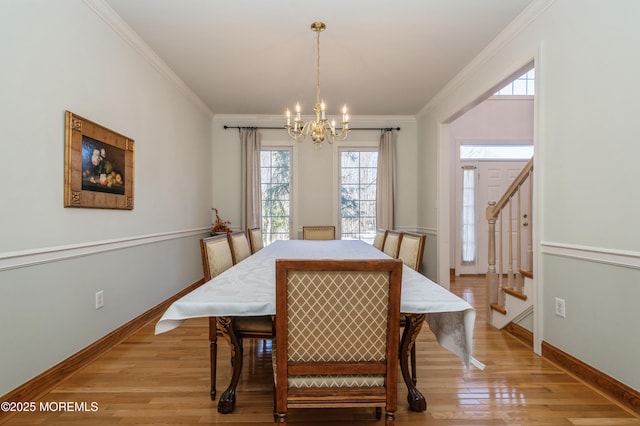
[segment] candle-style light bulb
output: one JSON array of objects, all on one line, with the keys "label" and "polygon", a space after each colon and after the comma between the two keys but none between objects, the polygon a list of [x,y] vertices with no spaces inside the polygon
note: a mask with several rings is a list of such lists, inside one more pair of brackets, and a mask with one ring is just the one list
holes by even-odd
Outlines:
[{"label": "candle-style light bulb", "polygon": [[290,126],[290,111],[287,107],[286,111],[287,125],[288,126]]}]

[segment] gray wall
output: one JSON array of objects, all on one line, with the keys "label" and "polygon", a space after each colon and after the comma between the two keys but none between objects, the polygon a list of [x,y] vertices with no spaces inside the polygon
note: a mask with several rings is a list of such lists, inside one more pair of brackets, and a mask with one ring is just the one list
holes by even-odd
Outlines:
[{"label": "gray wall", "polygon": [[[0,128],[3,132],[0,144],[0,204],[0,333],[3,343],[0,352],[0,396],[8,392],[202,278],[198,239],[211,226],[211,185],[210,181],[211,115],[162,65],[147,60],[83,1],[9,0],[0,2],[0,16],[2,64],[0,72]],[[135,206],[133,211],[63,208],[65,109],[135,139]],[[93,297],[98,290],[104,290],[104,307],[96,311]]]},{"label": "gray wall", "polygon": [[[640,357],[640,341],[637,337],[637,322],[630,301],[640,300],[640,227],[635,223],[640,200],[637,196],[638,169],[635,163],[640,154],[640,146],[637,142],[637,103],[640,87],[635,81],[640,69],[640,56],[635,54],[640,38],[636,23],[640,10],[640,3],[633,0],[606,2],[595,0],[558,0],[537,2],[494,42],[492,46],[466,69],[418,115],[419,156],[426,169],[437,168],[437,180],[427,173],[419,171],[419,179],[427,187],[419,195],[418,225],[438,228],[438,251],[441,256],[449,254],[448,211],[449,188],[443,184],[451,166],[442,153],[448,150],[448,124],[458,113],[491,93],[511,74],[532,60],[536,60],[535,176],[534,247],[537,312],[535,316],[536,348],[544,340],[637,390],[640,386],[636,362]],[[565,319],[555,316],[553,300],[556,296],[566,299],[567,315]],[[449,262],[439,261],[441,275]]]}]

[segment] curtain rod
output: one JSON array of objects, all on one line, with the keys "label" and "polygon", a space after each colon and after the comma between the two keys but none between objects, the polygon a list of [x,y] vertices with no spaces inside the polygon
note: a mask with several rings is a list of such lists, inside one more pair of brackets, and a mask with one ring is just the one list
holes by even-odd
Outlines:
[{"label": "curtain rod", "polygon": [[[284,126],[282,127],[259,127],[261,126],[256,127],[248,126],[244,127],[236,126],[229,126],[225,125],[222,127],[226,130],[227,129],[265,129],[284,130]],[[348,130],[373,130],[388,131],[395,130],[399,131],[402,129],[399,127],[387,127],[385,128],[351,128]]]}]

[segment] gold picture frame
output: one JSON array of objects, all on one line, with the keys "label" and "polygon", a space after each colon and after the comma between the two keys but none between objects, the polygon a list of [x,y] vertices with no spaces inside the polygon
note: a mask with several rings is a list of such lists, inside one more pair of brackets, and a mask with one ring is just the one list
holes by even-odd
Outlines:
[{"label": "gold picture frame", "polygon": [[134,184],[134,140],[77,115],[69,111],[65,111],[65,163],[64,186],[64,207],[73,207],[132,210],[134,206],[133,188]]}]

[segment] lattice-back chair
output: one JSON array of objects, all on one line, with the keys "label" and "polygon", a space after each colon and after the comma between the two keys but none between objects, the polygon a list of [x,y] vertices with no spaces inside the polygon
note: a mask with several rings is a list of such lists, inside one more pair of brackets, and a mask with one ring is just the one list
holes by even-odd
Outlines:
[{"label": "lattice-back chair", "polygon": [[235,232],[228,234],[229,241],[229,245],[231,246],[234,259],[234,264],[237,264],[251,255],[251,251],[248,240],[244,232],[240,231]]},{"label": "lattice-back chair", "polygon": [[[403,232],[400,242],[398,257],[402,262],[410,268],[419,272],[420,272],[423,256],[426,237],[425,235],[407,232]],[[410,352],[411,364],[411,374],[413,383],[417,384],[416,359],[416,344],[414,342]],[[404,327],[406,323],[406,319],[404,315],[401,315],[400,320],[400,326]]]},{"label": "lattice-back chair", "polygon": [[258,251],[264,247],[264,243],[262,237],[261,228],[257,227],[248,229],[247,233],[251,251],[252,255]]},{"label": "lattice-back chair", "polygon": [[376,234],[372,245],[376,248],[380,250],[383,250],[385,239],[387,234],[387,230],[383,229],[377,229]]},{"label": "lattice-back chair", "polygon": [[[217,345],[217,337],[220,332],[227,340],[233,339],[253,338],[268,339],[274,337],[274,324],[271,316],[252,316],[250,317],[209,317],[209,324],[211,391],[211,399],[215,401],[216,395]],[[201,239],[200,243],[205,283],[216,276],[233,266],[234,258],[227,233]],[[236,367],[241,368],[242,360],[240,355],[236,354],[239,361],[235,360],[232,353],[232,362],[234,362],[234,374]],[[230,336],[226,330],[233,330],[234,336]]]},{"label": "lattice-back chair", "polygon": [[274,418],[277,423],[286,424],[288,408],[301,408],[376,407],[376,415],[380,419],[383,406],[386,412],[386,425],[394,425],[397,399],[400,299],[402,275],[402,261],[390,259],[362,260],[288,260],[278,259],[276,265],[276,344],[273,356],[275,396]]},{"label": "lattice-back chair", "polygon": [[397,258],[400,245],[400,241],[402,237],[402,233],[397,231],[388,230],[384,241],[383,250],[386,254],[394,258]]},{"label": "lattice-back chair", "polygon": [[335,226],[303,226],[303,240],[335,240]]}]

